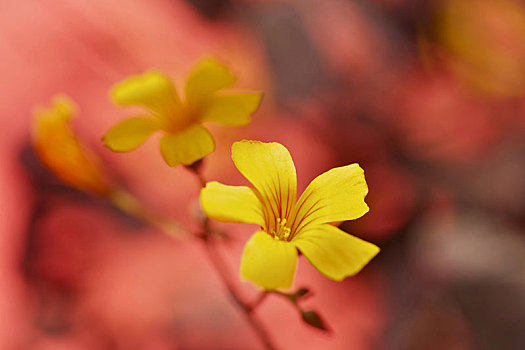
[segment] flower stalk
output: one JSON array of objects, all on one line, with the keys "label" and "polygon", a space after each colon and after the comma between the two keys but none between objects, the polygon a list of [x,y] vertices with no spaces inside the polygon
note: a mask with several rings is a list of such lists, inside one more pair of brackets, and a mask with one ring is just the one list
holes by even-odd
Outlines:
[{"label": "flower stalk", "polygon": [[[268,293],[264,292],[251,304],[245,301],[241,296],[232,279],[225,262],[216,246],[215,232],[211,229],[207,215],[202,221],[201,226],[202,232],[197,237],[201,238],[205,248],[205,252],[220,278],[230,297],[242,312],[245,318],[264,346],[268,350],[276,349],[269,334],[259,320],[255,316],[253,312],[258,305],[264,300]],[[206,182],[201,172],[201,163],[197,166],[187,166],[187,169],[191,171],[197,178],[202,188],[206,187]]]},{"label": "flower stalk", "polygon": [[158,214],[147,207],[128,191],[121,189],[112,189],[106,197],[113,205],[125,213],[136,218],[173,238],[180,239],[188,235],[189,230],[176,220],[164,217]]}]

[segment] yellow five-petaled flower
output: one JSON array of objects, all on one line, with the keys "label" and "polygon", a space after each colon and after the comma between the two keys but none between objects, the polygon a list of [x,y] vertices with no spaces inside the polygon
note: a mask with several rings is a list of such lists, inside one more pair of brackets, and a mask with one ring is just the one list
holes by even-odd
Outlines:
[{"label": "yellow five-petaled flower", "polygon": [[111,95],[113,100],[120,105],[139,105],[147,108],[152,116],[138,116],[127,119],[113,127],[104,135],[103,140],[112,151],[125,152],[135,149],[146,141],[152,133],[160,130],[163,134],[160,143],[160,151],[165,161],[169,166],[190,165],[215,150],[215,143],[209,131],[202,126],[202,122],[214,122],[231,126],[244,125],[250,122],[250,115],[256,111],[259,106],[261,98],[261,92],[220,92],[235,83],[236,78],[228,68],[213,58],[206,58],[201,60],[190,74],[185,85],[185,100],[181,101],[171,80],[165,75],[156,71],[150,71],[138,76],[133,76],[117,84],[113,89]]},{"label": "yellow five-petaled flower", "polygon": [[314,179],[300,197],[296,199],[297,184],[295,166],[287,149],[279,143],[267,143],[243,140],[232,145],[232,160],[239,171],[253,184],[255,188],[243,186],[229,186],[210,181],[201,191],[200,200],[202,208],[208,216],[220,221],[260,224],[261,230],[255,233],[246,244],[241,261],[241,277],[267,290],[290,287],[293,281],[298,254],[298,250],[323,274],[329,278],[339,281],[360,271],[379,251],[378,247],[342,231],[332,224],[336,222],[357,219],[370,210],[364,200],[368,190],[363,170],[356,164],[331,169]]}]

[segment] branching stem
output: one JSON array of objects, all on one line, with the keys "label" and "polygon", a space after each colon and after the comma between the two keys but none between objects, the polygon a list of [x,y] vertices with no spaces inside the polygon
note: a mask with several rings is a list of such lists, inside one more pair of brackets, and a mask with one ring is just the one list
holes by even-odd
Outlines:
[{"label": "branching stem", "polygon": [[[255,302],[251,304],[243,300],[232,279],[231,275],[223,258],[217,248],[214,233],[211,229],[209,224],[209,220],[207,217],[202,220],[202,228],[203,232],[198,236],[202,239],[207,255],[218,274],[224,286],[227,290],[231,298],[238,307],[243,313],[248,323],[256,334],[267,350],[272,350],[276,349],[270,336],[261,323],[253,314],[253,310],[264,300],[268,293],[264,291]],[[198,168],[189,168],[196,176],[200,183],[201,187],[205,187],[206,182]]]}]

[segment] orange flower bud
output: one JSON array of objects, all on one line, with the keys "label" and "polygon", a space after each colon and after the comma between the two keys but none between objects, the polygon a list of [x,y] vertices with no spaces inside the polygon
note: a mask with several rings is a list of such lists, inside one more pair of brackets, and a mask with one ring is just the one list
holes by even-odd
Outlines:
[{"label": "orange flower bud", "polygon": [[53,98],[51,108],[39,107],[34,111],[34,123],[32,137],[33,144],[37,154],[44,165],[48,168],[58,177],[70,185],[83,190],[103,195],[109,194],[110,190],[109,182],[103,173],[101,163],[98,157],[80,141],[70,125],[71,118],[76,114],[78,109],[75,103],[68,96],[60,95]]}]

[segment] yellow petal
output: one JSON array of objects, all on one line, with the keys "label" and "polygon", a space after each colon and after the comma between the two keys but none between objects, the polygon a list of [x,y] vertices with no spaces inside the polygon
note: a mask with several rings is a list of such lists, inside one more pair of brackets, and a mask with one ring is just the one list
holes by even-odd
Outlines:
[{"label": "yellow petal", "polygon": [[350,164],[352,165],[334,168],[320,175],[311,182],[299,199],[295,210],[298,212],[292,215],[298,217],[295,221],[294,229],[297,232],[309,225],[357,219],[367,213],[369,209],[364,199],[368,192],[368,188],[365,179],[363,169],[357,164]]},{"label": "yellow petal", "polygon": [[183,131],[175,134],[167,134],[161,138],[160,145],[161,154],[168,165],[173,167],[179,164],[190,165],[215,150],[215,145],[214,141],[208,130],[198,124],[194,124]]},{"label": "yellow petal", "polygon": [[232,159],[239,171],[253,184],[260,194],[266,222],[266,229],[270,232],[276,229],[275,225],[278,218],[288,218],[296,199],[296,170],[292,159],[288,151],[283,145],[274,142],[270,143],[243,140],[232,145]]},{"label": "yellow petal", "polygon": [[317,270],[329,278],[338,281],[357,273],[381,250],[373,244],[346,233],[331,225],[327,224],[317,226],[310,227],[294,238],[292,241],[296,246]]},{"label": "yellow petal", "polygon": [[292,284],[294,276],[297,258],[297,251],[294,245],[288,242],[273,239],[272,237],[263,231],[257,231],[250,239],[245,246],[241,262],[241,278],[250,281],[259,286],[267,290],[282,288],[289,288]]},{"label": "yellow petal", "polygon": [[144,143],[153,132],[160,129],[160,125],[158,121],[153,118],[147,117],[135,117],[124,120],[113,127],[103,136],[103,141],[107,147],[116,152],[126,152],[134,149]]},{"label": "yellow petal", "polygon": [[186,103],[190,106],[195,107],[200,105],[204,99],[208,98],[212,94],[219,90],[232,85],[236,80],[236,78],[228,68],[214,58],[209,57],[200,60],[188,78],[185,88],[185,93]]},{"label": "yellow petal", "polygon": [[253,189],[245,186],[228,186],[214,181],[206,183],[206,187],[201,190],[200,197],[200,201],[202,209],[208,216],[218,221],[250,223],[257,224],[263,227],[264,223],[261,204]]},{"label": "yellow petal", "polygon": [[150,71],[138,76],[132,76],[120,82],[113,87],[111,94],[113,101],[118,104],[123,106],[130,105],[141,105],[150,109],[158,116],[165,120],[170,116],[179,114],[181,110],[181,103],[174,87],[169,77],[157,71]]},{"label": "yellow petal", "polygon": [[55,125],[64,125],[74,117],[78,112],[78,107],[74,101],[67,95],[60,94],[53,96],[51,108],[48,108],[40,106],[35,109],[34,114],[37,119],[36,127],[40,128],[48,126],[52,128]]},{"label": "yellow petal", "polygon": [[232,126],[243,125],[250,123],[250,115],[254,113],[259,107],[262,96],[262,94],[258,92],[246,92],[244,93],[237,93],[213,97],[201,117],[201,121],[210,121]]}]

